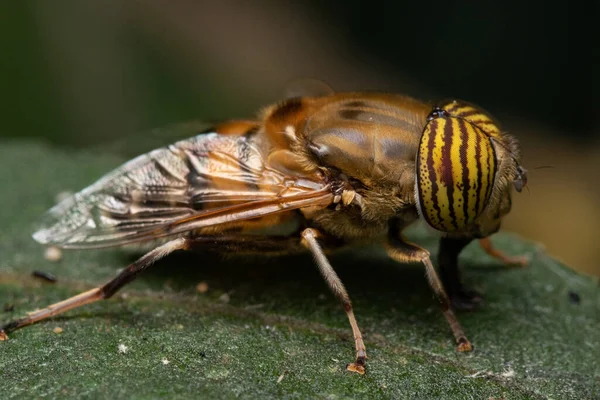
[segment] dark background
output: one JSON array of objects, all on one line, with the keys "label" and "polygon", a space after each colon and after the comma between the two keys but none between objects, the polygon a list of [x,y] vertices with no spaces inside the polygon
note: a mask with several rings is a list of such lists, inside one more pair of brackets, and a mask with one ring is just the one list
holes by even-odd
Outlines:
[{"label": "dark background", "polygon": [[[0,8],[0,77],[2,124],[0,138],[42,140],[58,146],[88,147],[119,142],[136,143],[146,130],[181,121],[251,117],[258,109],[281,98],[285,84],[296,77],[322,78],[338,90],[381,90],[399,92],[430,100],[449,96],[475,102],[493,113],[523,143],[524,165],[530,169],[530,192],[519,196],[504,227],[545,243],[550,251],[580,270],[600,273],[597,223],[600,219],[598,176],[600,172],[600,126],[598,119],[598,31],[594,26],[599,16],[596,8],[539,2],[371,2],[191,1],[71,1],[5,2]],[[552,165],[553,169],[534,169],[544,165]]]}]

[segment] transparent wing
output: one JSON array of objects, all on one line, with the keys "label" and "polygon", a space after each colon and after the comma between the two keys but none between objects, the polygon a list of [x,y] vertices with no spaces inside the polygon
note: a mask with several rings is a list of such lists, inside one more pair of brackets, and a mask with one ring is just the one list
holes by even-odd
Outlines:
[{"label": "transparent wing", "polygon": [[136,158],[108,174],[92,185],[55,206],[43,218],[40,228],[33,236],[38,242],[68,248],[81,248],[113,246],[166,236],[204,227],[245,220],[309,205],[326,205],[331,202],[331,192],[323,182],[299,177],[291,177],[265,165],[268,150],[257,135],[226,135],[207,133],[161,148]]},{"label": "transparent wing", "polygon": [[328,84],[318,79],[306,78],[297,78],[287,82],[284,89],[284,98],[303,97],[317,97],[330,95],[335,92]]},{"label": "transparent wing", "polygon": [[170,124],[149,130],[145,130],[129,133],[121,137],[113,139],[109,142],[104,142],[92,147],[92,151],[97,151],[103,153],[118,154],[130,158],[146,153],[158,148],[164,147],[172,143],[192,137],[202,133],[211,132],[211,128],[218,124],[218,121],[190,120],[191,121],[179,122]]}]

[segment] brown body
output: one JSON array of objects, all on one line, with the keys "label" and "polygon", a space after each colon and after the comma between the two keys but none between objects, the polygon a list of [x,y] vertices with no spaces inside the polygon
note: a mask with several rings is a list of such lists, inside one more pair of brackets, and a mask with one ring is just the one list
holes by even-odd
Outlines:
[{"label": "brown body", "polygon": [[[328,185],[333,195],[332,206],[300,208],[301,213],[290,211],[252,222],[252,228],[263,223],[266,228],[275,222],[304,217],[302,224],[318,228],[323,233],[348,242],[387,234],[388,221],[401,213],[408,223],[418,219],[413,191],[415,182],[415,159],[420,135],[431,107],[406,97],[390,95],[369,95],[356,93],[313,98],[293,98],[263,110],[263,121],[233,121],[215,127],[214,131],[223,134],[244,136],[263,152],[266,170],[284,171],[288,178],[296,178]],[[246,221],[235,228],[249,228]],[[243,190],[253,190],[250,186]]]},{"label": "brown body", "polygon": [[[329,208],[306,215],[324,232],[348,240],[362,238],[386,232],[388,221],[402,213],[404,218],[416,219],[416,212],[414,208],[415,158],[420,135],[429,111],[429,106],[403,96],[385,95],[345,94],[313,99],[291,99],[267,112],[265,130],[269,138],[280,136],[281,131],[287,132],[286,141],[278,140],[290,153],[289,157],[299,166],[296,170],[320,173],[338,189],[338,196],[345,192],[348,200],[336,209]],[[297,122],[291,126],[288,121]]]},{"label": "brown body", "polygon": [[[461,287],[457,263],[458,253],[474,238],[486,238],[499,228],[501,218],[510,210],[510,193],[513,182],[526,182],[525,170],[520,167],[517,143],[498,129],[496,123],[482,110],[463,102],[446,102],[438,107],[399,95],[375,93],[351,93],[337,94],[327,91],[316,96],[294,97],[264,109],[256,120],[226,122],[207,132],[136,158],[50,210],[40,230],[33,235],[39,242],[66,248],[92,248],[137,243],[164,242],[106,284],[3,326],[0,338],[15,329],[90,302],[109,297],[155,261],[173,251],[215,246],[227,251],[269,254],[310,250],[324,278],[347,312],[356,342],[357,360],[347,368],[363,374],[366,352],[348,294],[325,256],[326,250],[357,242],[378,239],[383,241],[391,258],[400,262],[422,262],[461,351],[472,349],[450,306],[449,301],[426,250],[403,239],[401,231],[421,216],[434,228],[445,232],[440,245],[439,261],[443,279],[455,307],[473,308],[481,297]],[[494,250],[487,239],[482,243],[487,252],[508,262],[513,261]]]}]

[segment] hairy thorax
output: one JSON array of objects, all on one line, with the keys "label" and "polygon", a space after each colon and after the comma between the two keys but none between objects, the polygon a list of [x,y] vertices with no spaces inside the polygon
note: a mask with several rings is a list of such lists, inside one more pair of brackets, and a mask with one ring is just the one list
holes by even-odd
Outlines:
[{"label": "hairy thorax", "polygon": [[385,234],[388,228],[388,221],[394,218],[406,218],[407,224],[413,221],[417,215],[414,203],[396,188],[371,188],[357,190],[351,194],[353,200],[345,205],[342,200],[336,205],[325,209],[313,210],[301,210],[307,219],[309,225],[317,227],[325,233],[349,241],[375,238]]}]

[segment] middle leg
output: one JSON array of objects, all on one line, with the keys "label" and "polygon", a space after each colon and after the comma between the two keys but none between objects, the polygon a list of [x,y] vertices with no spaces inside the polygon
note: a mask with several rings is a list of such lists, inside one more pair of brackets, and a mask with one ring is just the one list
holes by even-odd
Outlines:
[{"label": "middle leg", "polygon": [[367,357],[366,350],[358,324],[354,315],[351,300],[343,284],[329,262],[321,245],[322,243],[328,250],[340,247],[343,243],[331,237],[322,235],[315,229],[309,228],[302,231],[300,241],[295,236],[285,237],[235,236],[199,237],[191,239],[188,246],[189,249],[206,249],[216,245],[219,251],[236,254],[247,253],[255,253],[275,255],[280,254],[289,254],[310,251],[313,255],[321,273],[330,289],[341,302],[348,317],[353,333],[356,350],[356,361],[347,365],[347,370],[361,374],[365,374],[365,361]]},{"label": "middle leg", "polygon": [[386,248],[388,254],[391,258],[400,263],[421,262],[424,264],[426,274],[429,284],[440,303],[441,308],[444,316],[448,322],[455,338],[457,345],[457,351],[462,352],[467,352],[472,350],[472,346],[451,307],[448,297],[431,261],[429,251],[406,241],[397,229],[392,228],[388,237],[388,242]]},{"label": "middle leg", "polygon": [[361,333],[354,315],[351,300],[343,284],[329,262],[318,241],[319,232],[309,227],[302,232],[302,244],[311,251],[322,275],[332,292],[341,302],[347,315],[353,331],[356,350],[356,361],[347,365],[347,371],[356,372],[362,375],[365,373],[365,361],[367,357],[366,350]]}]

